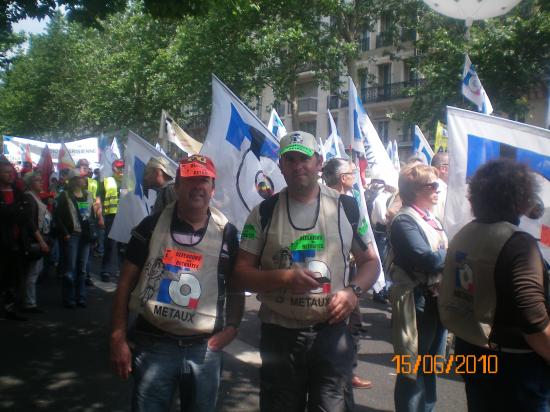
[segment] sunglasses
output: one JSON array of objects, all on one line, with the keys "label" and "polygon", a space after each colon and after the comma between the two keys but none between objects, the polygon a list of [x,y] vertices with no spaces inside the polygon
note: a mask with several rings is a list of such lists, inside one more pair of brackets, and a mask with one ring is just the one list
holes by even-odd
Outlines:
[{"label": "sunglasses", "polygon": [[437,182],[431,182],[433,183],[429,183],[423,184],[423,187],[430,188],[430,189],[435,191],[436,190],[439,188],[439,183]]}]

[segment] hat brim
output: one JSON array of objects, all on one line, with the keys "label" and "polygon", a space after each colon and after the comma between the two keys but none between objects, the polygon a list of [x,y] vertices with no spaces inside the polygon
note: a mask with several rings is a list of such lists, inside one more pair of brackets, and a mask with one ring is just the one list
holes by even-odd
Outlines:
[{"label": "hat brim", "polygon": [[314,150],[308,147],[301,144],[294,143],[287,146],[279,151],[279,155],[283,155],[284,154],[292,151],[295,152],[299,152],[308,156],[309,157],[313,156],[315,152]]}]

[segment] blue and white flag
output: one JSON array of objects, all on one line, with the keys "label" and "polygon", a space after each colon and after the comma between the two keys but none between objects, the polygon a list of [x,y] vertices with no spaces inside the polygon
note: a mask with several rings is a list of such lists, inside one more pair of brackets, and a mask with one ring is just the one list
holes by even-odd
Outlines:
[{"label": "blue and white flag", "polygon": [[113,137],[113,139],[110,147],[112,152],[116,157],[117,159],[121,159],[122,158],[121,153],[118,142],[116,137]]},{"label": "blue and white flag", "polygon": [[419,125],[415,125],[414,132],[412,152],[412,156],[420,158],[425,164],[430,165],[433,157],[434,156],[434,152],[427,140],[418,126]]},{"label": "blue and white flag", "polygon": [[521,218],[520,227],[538,239],[541,250],[546,259],[550,261],[550,131],[548,130],[509,120],[481,114],[452,107],[447,107],[447,114],[449,141],[449,178],[444,223],[449,237],[454,236],[462,226],[472,219],[469,203],[467,199],[469,178],[487,161],[498,158],[510,158],[526,164],[536,173],[540,188],[539,196],[544,204],[544,215],[535,221],[526,217]]},{"label": "blue and white flag", "polygon": [[157,142],[155,145],[155,149],[157,150],[164,155],[166,155],[166,152],[162,149],[161,145]]},{"label": "blue and white flag", "polygon": [[397,140],[396,142],[395,138],[392,142],[392,155],[391,159],[395,169],[396,169],[398,173],[400,170],[400,163]]},{"label": "blue and white flag", "polygon": [[273,108],[271,112],[270,119],[268,123],[268,128],[270,132],[280,140],[283,136],[287,134],[287,131],[281,119],[275,109]]},{"label": "blue and white flag", "polygon": [[351,134],[352,148],[353,150],[365,155],[371,176],[379,176],[384,179],[386,183],[397,188],[398,174],[380,139],[378,134],[362,104],[351,76],[348,80],[349,90],[349,129]]},{"label": "blue and white flag", "polygon": [[330,124],[330,134],[322,146],[322,150],[323,160],[327,161],[335,157],[340,158],[349,159],[348,155],[346,154],[344,146],[342,141],[337,130],[336,125],[332,116],[330,110],[326,112],[328,112],[328,116]]},{"label": "blue and white flag", "polygon": [[493,112],[493,108],[489,99],[483,87],[472,63],[467,53],[465,56],[465,62],[463,71],[462,90],[462,94],[471,101],[478,107],[478,111],[485,114],[490,114]]},{"label": "blue and white flag", "polygon": [[119,242],[126,243],[130,240],[131,234],[131,230],[144,218],[149,215],[156,200],[156,192],[151,189],[145,190],[143,186],[143,178],[146,165],[151,157],[163,156],[171,163],[174,169],[177,169],[177,164],[157,150],[149,143],[137,135],[130,131],[128,137],[124,158],[125,164],[123,182],[122,180],[118,209],[109,237]]},{"label": "blue and white flag", "polygon": [[215,195],[213,199],[213,205],[223,212],[240,231],[251,209],[263,200],[280,191],[286,184],[277,164],[278,160],[279,141],[260,120],[229,88],[213,74],[212,79],[212,110],[208,132],[200,153],[211,158],[217,170],[217,177]]}]

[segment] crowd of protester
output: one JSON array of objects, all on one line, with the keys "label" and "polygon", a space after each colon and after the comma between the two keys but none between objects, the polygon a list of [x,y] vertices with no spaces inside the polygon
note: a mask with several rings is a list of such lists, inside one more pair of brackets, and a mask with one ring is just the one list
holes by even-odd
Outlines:
[{"label": "crowd of protester", "polygon": [[[114,303],[111,354],[112,367],[123,379],[133,374],[136,381],[133,410],[167,410],[179,384],[182,406],[210,411],[215,408],[221,365],[219,353],[237,334],[244,306],[244,289],[258,293],[262,324],[260,405],[262,410],[318,410],[345,411],[354,409],[353,389],[370,389],[375,383],[355,375],[361,328],[360,297],[374,285],[380,269],[372,248],[376,247],[386,275],[386,287],[373,293],[373,299],[385,305],[391,302],[394,353],[412,359],[445,357],[448,329],[457,336],[457,354],[495,357],[515,365],[515,371],[503,365],[503,375],[518,387],[506,392],[506,381],[479,373],[465,376],[469,411],[490,410],[495,405],[514,406],[514,410],[547,410],[550,393],[550,330],[547,269],[533,237],[518,230],[519,217],[532,209],[537,187],[530,170],[513,162],[496,160],[487,164],[472,178],[469,196],[476,219],[449,244],[442,224],[450,163],[446,153],[437,153],[430,166],[413,157],[401,169],[397,188],[388,184],[383,176],[370,176],[365,187],[365,199],[375,242],[370,239],[360,218],[355,187],[356,165],[336,157],[323,164],[315,137],[305,132],[293,132],[281,139],[280,164],[288,187],[253,209],[237,241],[237,230],[220,211],[208,205],[215,189],[216,166],[203,155],[181,160],[176,171],[163,157],[152,158],[145,169],[143,186],[158,191],[154,212],[133,230],[126,257],[124,247],[107,236],[117,212],[124,162],[113,162],[113,175],[102,180],[91,172],[87,160],[80,160],[76,167],[48,176],[49,192],[43,191],[44,177],[27,164],[19,174],[5,158],[0,163],[0,238],[1,280],[5,318],[24,321],[26,314],[42,314],[36,280],[51,272],[62,279],[62,306],[86,308],[91,256],[101,257],[101,281],[112,281],[123,267]],[[394,395],[396,411],[433,411],[437,402],[436,375],[419,368],[397,373]],[[463,272],[479,279],[475,289],[456,277]],[[128,307],[138,311],[136,325],[128,325]],[[200,293],[195,296],[197,278],[201,278]],[[535,379],[517,379],[525,374],[537,375]],[[500,247],[488,247],[486,243],[494,239]],[[456,299],[467,295],[471,296],[458,305]],[[165,362],[167,353],[178,362]],[[324,304],[317,294],[328,295]],[[187,365],[181,377],[180,363]],[[154,386],[156,380],[169,384]]]},{"label": "crowd of protester", "polygon": [[[106,204],[111,215],[116,213],[123,167],[123,161],[117,161],[113,166],[114,191],[108,192],[112,197],[106,200],[104,184],[99,178],[99,173],[93,174],[86,159],[80,159],[74,168],[65,168],[48,176],[42,176],[40,170],[25,162],[16,168],[3,155],[0,159],[0,245],[2,250],[1,285],[3,298],[3,310],[7,319],[26,322],[28,315],[44,313],[40,305],[39,279],[53,277],[61,279],[61,303],[65,308],[86,307],[86,288],[94,285],[90,275],[90,257],[103,257],[106,242],[112,250],[112,240],[105,241],[105,220],[110,218],[104,217],[103,209]],[[118,272],[116,260],[108,268],[115,276]]]}]

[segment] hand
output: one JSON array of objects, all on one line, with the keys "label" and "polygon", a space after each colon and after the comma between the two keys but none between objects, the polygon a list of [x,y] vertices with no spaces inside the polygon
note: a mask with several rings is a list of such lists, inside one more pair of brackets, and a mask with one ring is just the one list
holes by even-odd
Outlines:
[{"label": "hand", "polygon": [[358,298],[350,288],[344,288],[333,295],[331,299],[327,308],[330,316],[329,320],[329,324],[333,324],[347,319],[357,304]]},{"label": "hand", "polygon": [[112,339],[110,347],[110,360],[112,368],[115,374],[116,374],[123,379],[127,379],[132,371],[132,354],[126,339],[120,338],[116,339]]},{"label": "hand", "polygon": [[236,336],[238,332],[237,328],[233,326],[227,326],[221,331],[213,335],[208,341],[208,348],[214,351],[220,351],[232,341]]},{"label": "hand", "polygon": [[63,238],[65,242],[66,240],[66,242],[70,240],[70,235],[65,235]]},{"label": "hand", "polygon": [[316,280],[314,272],[302,268],[298,266],[294,266],[287,270],[287,274],[285,274],[285,283],[290,291],[295,294],[303,294],[312,290],[320,287],[320,283]]}]

